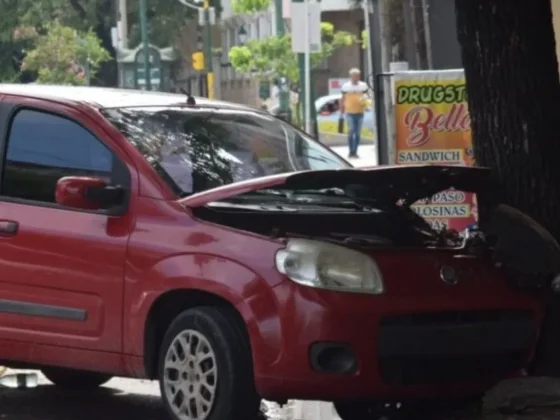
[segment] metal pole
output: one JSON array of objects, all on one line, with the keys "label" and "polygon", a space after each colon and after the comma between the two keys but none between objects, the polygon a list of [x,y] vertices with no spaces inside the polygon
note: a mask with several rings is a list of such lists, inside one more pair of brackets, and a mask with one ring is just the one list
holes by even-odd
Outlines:
[{"label": "metal pole", "polygon": [[91,84],[91,70],[90,57],[89,52],[87,58],[86,62],[85,69],[86,82],[89,87]]},{"label": "metal pole", "polygon": [[140,19],[141,35],[143,47],[143,59],[145,78],[145,86],[146,90],[151,90],[150,58],[149,49],[148,31],[147,12],[147,0],[140,0]]},{"label": "metal pole", "polygon": [[207,72],[206,83],[207,81],[207,97],[211,99],[215,99],[214,88],[214,75],[213,70],[212,49],[211,51],[212,44],[211,37],[210,10],[210,4],[209,0],[204,0],[203,6],[205,22],[204,27],[204,51],[205,65]]},{"label": "metal pole", "polygon": [[313,131],[311,116],[311,91],[310,86],[311,82],[310,73],[310,45],[309,38],[310,34],[309,27],[309,0],[304,0],[304,13],[306,17],[305,32],[305,38],[306,40],[304,52],[304,63],[305,85],[305,105],[306,103],[305,113],[306,133],[312,133]]},{"label": "metal pole", "polygon": [[305,129],[306,123],[305,119],[306,113],[305,93],[306,89],[305,84],[306,84],[305,71],[305,57],[303,53],[298,53],[297,56],[298,67],[299,79],[299,93],[298,95],[301,108],[297,114],[301,116],[300,127]]},{"label": "metal pole", "polygon": [[414,9],[414,0],[403,0],[403,6],[406,40],[406,61],[408,61],[410,69],[419,69],[421,62],[418,47],[418,31]]},{"label": "metal pole", "polygon": [[[287,84],[285,80],[284,75],[280,75],[279,92],[279,110],[281,115],[285,115],[289,110],[289,99],[290,95],[286,85]],[[275,12],[276,30],[276,34],[278,38],[282,38],[285,34],[285,25],[283,15],[283,0],[275,0]]]},{"label": "metal pole", "polygon": [[119,0],[119,10],[120,32],[119,34],[121,43],[120,46],[122,48],[128,48],[128,32],[127,9],[127,0]]},{"label": "metal pole", "polygon": [[426,48],[426,52],[428,69],[433,69],[433,60],[432,49],[431,36],[429,16],[429,10],[428,12],[429,6],[426,0],[422,0],[423,22],[424,36]]},{"label": "metal pole", "polygon": [[[368,81],[370,76],[375,79],[374,69],[373,62],[373,50],[369,34],[371,33],[370,12],[370,1],[363,1],[364,23],[365,31],[368,36],[367,55],[367,61],[368,65],[367,67],[368,73],[366,76],[365,80]],[[373,115],[375,115],[375,94],[373,94],[371,105]],[[366,40],[362,40],[363,42]]]},{"label": "metal pole", "polygon": [[376,76],[374,79],[374,88],[377,131],[376,129],[377,160],[379,165],[390,164],[389,147],[389,142],[392,141],[389,132],[387,113],[387,105],[391,104],[387,100],[388,96],[391,101],[391,97],[385,78],[377,76],[386,72],[388,67],[386,56],[386,49],[384,43],[384,35],[383,0],[371,0],[375,17],[371,23],[370,44],[373,50],[373,66]]},{"label": "metal pole", "polygon": [[[369,35],[371,30],[370,19],[370,7],[369,9],[370,1],[363,1],[364,25],[365,32]],[[373,75],[373,59],[372,46],[368,38],[367,53],[367,61],[368,59],[367,67],[368,75]]]}]

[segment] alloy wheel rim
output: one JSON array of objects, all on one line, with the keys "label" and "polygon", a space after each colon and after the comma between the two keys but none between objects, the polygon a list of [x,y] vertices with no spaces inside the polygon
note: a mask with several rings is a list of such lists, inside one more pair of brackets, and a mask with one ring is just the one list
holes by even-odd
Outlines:
[{"label": "alloy wheel rim", "polygon": [[194,330],[184,330],[174,338],[167,351],[164,363],[163,386],[167,399],[175,415],[182,420],[205,420],[209,415],[212,409],[216,394],[218,379],[218,370],[215,354],[207,338],[199,332]]}]

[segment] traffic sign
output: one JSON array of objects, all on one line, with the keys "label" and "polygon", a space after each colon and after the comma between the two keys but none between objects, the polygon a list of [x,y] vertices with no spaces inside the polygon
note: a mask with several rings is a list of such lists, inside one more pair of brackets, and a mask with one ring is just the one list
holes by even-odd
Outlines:
[{"label": "traffic sign", "polygon": [[[312,0],[304,0],[304,2],[292,2],[291,7],[291,13],[292,51],[296,53],[304,53],[307,51],[311,53],[321,52],[322,37],[321,34],[321,4]],[[305,44],[309,43],[308,48]]]},{"label": "traffic sign", "polygon": [[204,70],[205,66],[205,62],[204,53],[201,51],[197,51],[192,54],[192,66],[194,70]]}]

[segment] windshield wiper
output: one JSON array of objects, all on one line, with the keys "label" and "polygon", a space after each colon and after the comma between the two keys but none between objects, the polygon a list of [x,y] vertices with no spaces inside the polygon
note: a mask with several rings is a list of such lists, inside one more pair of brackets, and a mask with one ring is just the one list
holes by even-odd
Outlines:
[{"label": "windshield wiper", "polygon": [[375,205],[377,201],[373,200],[367,202],[363,202],[345,193],[344,189],[338,188],[325,188],[327,189],[307,190],[286,190],[264,189],[250,192],[226,199],[230,202],[241,202],[245,203],[260,199],[266,202],[273,202],[278,199],[282,200],[282,204],[288,203],[293,204],[310,205],[324,207],[343,208],[370,212],[380,211],[380,207]]},{"label": "windshield wiper", "polygon": [[324,188],[326,189],[308,190],[295,190],[290,193],[293,195],[311,195],[332,196],[343,197],[350,198],[343,189],[339,188]]},{"label": "windshield wiper", "polygon": [[285,198],[289,197],[289,196],[288,192],[284,191],[277,190],[271,189],[260,189],[262,190],[258,190],[245,193],[238,196],[236,197],[240,197],[249,196],[247,197],[256,196],[277,197]]},{"label": "windshield wiper", "polygon": [[348,192],[341,188],[333,188],[329,188],[313,190],[295,190],[290,193],[291,198],[297,201],[305,201],[305,197],[313,198],[318,197],[323,197],[327,200],[331,199],[332,201],[326,201],[322,203],[316,203],[323,205],[340,205],[342,202],[355,208],[366,211],[379,210],[386,208],[383,202],[374,198],[365,198]]},{"label": "windshield wiper", "polygon": [[256,200],[262,200],[268,202],[272,200],[280,199],[285,202],[289,197],[288,193],[283,191],[267,189],[260,190],[252,191],[228,198],[223,201],[234,202],[253,202]]}]

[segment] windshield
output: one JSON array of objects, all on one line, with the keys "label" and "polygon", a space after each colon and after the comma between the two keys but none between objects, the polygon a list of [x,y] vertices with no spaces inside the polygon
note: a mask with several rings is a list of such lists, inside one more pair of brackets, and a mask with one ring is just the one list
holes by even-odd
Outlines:
[{"label": "windshield", "polygon": [[175,107],[135,107],[107,109],[102,111],[105,116],[142,154],[179,197],[185,196],[231,183],[274,174],[306,170],[347,168],[351,166],[333,152],[284,121],[256,111]]}]

